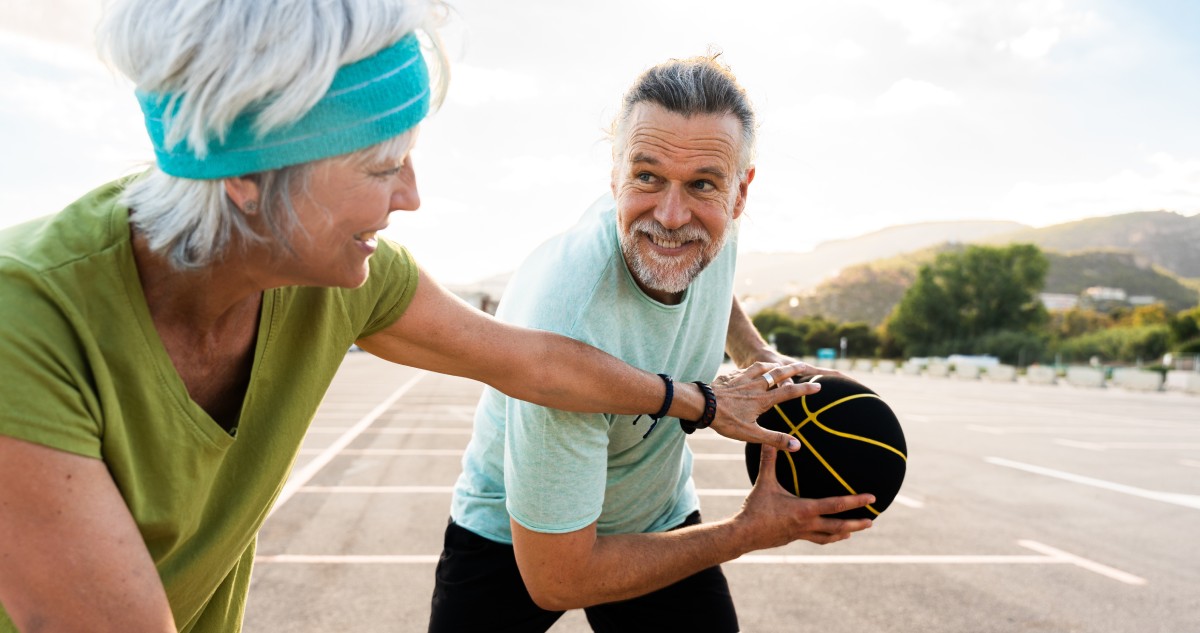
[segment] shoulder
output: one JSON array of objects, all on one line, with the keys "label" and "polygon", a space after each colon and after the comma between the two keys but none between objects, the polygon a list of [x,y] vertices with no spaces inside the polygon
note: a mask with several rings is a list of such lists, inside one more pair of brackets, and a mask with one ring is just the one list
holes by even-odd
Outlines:
[{"label": "shoulder", "polygon": [[610,196],[605,195],[593,203],[570,229],[549,239],[534,250],[511,277],[502,299],[496,316],[510,323],[565,333],[569,333],[576,321],[588,312],[588,307],[603,299],[613,285],[621,281],[622,262],[615,221],[615,204]]},{"label": "shoulder", "polygon": [[127,181],[122,180],[109,183],[92,191],[58,213],[25,222],[0,231],[0,267],[7,270],[23,268],[38,271],[48,271],[128,242],[128,209],[121,204],[119,199]]}]

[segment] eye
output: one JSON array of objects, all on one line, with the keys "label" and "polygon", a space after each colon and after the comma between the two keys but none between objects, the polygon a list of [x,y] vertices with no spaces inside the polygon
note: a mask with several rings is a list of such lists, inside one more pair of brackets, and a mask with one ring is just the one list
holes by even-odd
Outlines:
[{"label": "eye", "polygon": [[393,177],[399,173],[402,170],[403,166],[402,164],[393,168],[372,172],[372,176],[380,178],[388,178]]},{"label": "eye", "polygon": [[706,180],[700,180],[692,183],[693,188],[699,191],[706,192],[711,191],[715,189],[715,184],[710,181]]},{"label": "eye", "polygon": [[635,177],[638,181],[644,183],[653,183],[655,180],[655,176],[648,172],[640,172],[635,175]]}]

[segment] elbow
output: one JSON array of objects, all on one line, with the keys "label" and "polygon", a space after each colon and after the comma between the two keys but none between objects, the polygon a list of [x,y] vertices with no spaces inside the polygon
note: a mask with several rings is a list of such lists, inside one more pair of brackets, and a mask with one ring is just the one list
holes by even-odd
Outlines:
[{"label": "elbow", "polygon": [[534,603],[540,608],[550,611],[564,611],[592,606],[591,602],[587,601],[580,591],[581,585],[568,578],[557,574],[552,577],[533,577],[523,574],[522,576],[529,594]]}]

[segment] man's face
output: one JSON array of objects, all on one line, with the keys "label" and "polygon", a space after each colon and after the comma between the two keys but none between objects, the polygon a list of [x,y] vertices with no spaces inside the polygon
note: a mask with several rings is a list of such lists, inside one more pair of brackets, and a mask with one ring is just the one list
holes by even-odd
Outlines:
[{"label": "man's face", "polygon": [[677,303],[686,287],[720,252],[731,224],[743,211],[747,189],[754,175],[753,167],[739,178],[739,160],[742,144],[741,124],[733,115],[699,115],[688,118],[653,104],[643,103],[635,105],[617,143],[622,152],[615,157],[611,187],[617,204],[618,229],[624,258],[640,287],[651,297],[665,304]]}]

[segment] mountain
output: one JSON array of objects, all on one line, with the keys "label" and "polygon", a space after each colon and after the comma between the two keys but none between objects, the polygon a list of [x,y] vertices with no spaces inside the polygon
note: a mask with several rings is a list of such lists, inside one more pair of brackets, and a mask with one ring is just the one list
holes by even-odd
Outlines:
[{"label": "mountain", "polygon": [[[1036,229],[1028,228],[1010,233],[992,235],[976,240],[980,243],[998,245],[1013,243],[1034,243],[1044,250],[1064,253],[1095,250],[1118,250],[1131,252],[1139,264],[1159,266],[1185,278],[1200,278],[1200,214],[1187,216],[1168,211],[1145,211],[1093,218]],[[1119,285],[1107,283],[1101,285]]]},{"label": "mountain", "polygon": [[[794,317],[820,315],[840,322],[865,322],[875,327],[883,322],[913,282],[921,265],[932,262],[938,253],[959,246],[944,244],[892,258],[851,267],[821,283],[808,294],[780,300],[771,307]],[[1097,285],[1123,288],[1129,295],[1149,295],[1166,304],[1169,311],[1175,312],[1195,306],[1200,300],[1200,291],[1174,274],[1131,253],[1119,251],[1089,251],[1065,254],[1046,251],[1049,267],[1043,292],[1077,294],[1087,288]]]},{"label": "mountain", "polygon": [[740,253],[735,280],[735,293],[744,303],[748,311],[752,312],[783,297],[802,294],[846,267],[893,256],[946,242],[973,242],[992,236],[1015,233],[1031,227],[1012,221],[954,221],[950,222],[930,222],[895,226],[871,232],[855,238],[823,242],[810,251],[798,253]]},{"label": "mountain", "polygon": [[1169,311],[1176,312],[1196,306],[1199,299],[1197,289],[1188,285],[1176,275],[1160,266],[1148,263],[1146,257],[1129,252],[1115,251],[1089,251],[1066,254],[1046,252],[1050,261],[1044,291],[1050,293],[1077,294],[1091,286],[1104,286],[1122,288],[1130,295],[1149,295],[1166,304]]}]

